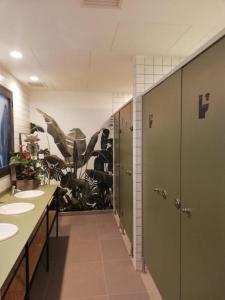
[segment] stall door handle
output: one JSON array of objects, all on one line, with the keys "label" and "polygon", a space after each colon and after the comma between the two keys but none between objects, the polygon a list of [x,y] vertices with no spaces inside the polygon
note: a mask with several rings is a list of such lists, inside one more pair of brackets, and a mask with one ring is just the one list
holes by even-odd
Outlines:
[{"label": "stall door handle", "polygon": [[188,214],[186,215],[190,216],[192,209],[190,208],[182,208],[182,212]]},{"label": "stall door handle", "polygon": [[165,199],[167,199],[168,194],[166,190],[164,189],[162,189],[161,194],[161,196]]},{"label": "stall door handle", "polygon": [[153,191],[157,193],[163,197],[165,199],[167,199],[168,193],[166,190],[158,187],[154,188],[153,187]]},{"label": "stall door handle", "polygon": [[161,188],[155,187],[157,188],[153,188],[153,191],[159,194],[161,194],[162,190]]},{"label": "stall door handle", "polygon": [[132,175],[132,171],[130,170],[126,170],[126,172],[130,177]]}]

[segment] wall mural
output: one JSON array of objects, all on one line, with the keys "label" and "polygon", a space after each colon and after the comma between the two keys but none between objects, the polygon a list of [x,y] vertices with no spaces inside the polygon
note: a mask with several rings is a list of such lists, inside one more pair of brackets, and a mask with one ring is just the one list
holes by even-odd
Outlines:
[{"label": "wall mural", "polygon": [[[60,183],[57,193],[58,197],[59,211],[84,210],[91,210],[95,209],[99,210],[112,208],[113,202],[112,190],[113,188],[113,140],[110,136],[110,126],[102,129],[93,134],[88,144],[86,142],[86,137],[80,128],[72,128],[69,133],[65,134],[54,119],[49,115],[39,109],[37,110],[43,117],[47,125],[47,133],[52,136],[56,145],[63,157],[62,159],[53,153],[50,153],[49,149],[38,149],[38,156],[42,165],[42,180],[46,183],[53,179]],[[46,131],[41,127],[31,122],[31,134],[34,135],[39,132]],[[93,167],[88,169],[90,159],[94,160]],[[100,149],[95,149],[100,138]]]}]

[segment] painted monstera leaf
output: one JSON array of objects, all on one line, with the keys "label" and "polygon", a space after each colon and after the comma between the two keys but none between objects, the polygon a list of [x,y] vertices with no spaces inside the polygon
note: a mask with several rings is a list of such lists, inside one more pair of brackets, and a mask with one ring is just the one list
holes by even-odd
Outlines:
[{"label": "painted monstera leaf", "polygon": [[56,145],[63,156],[64,158],[68,158],[71,157],[71,154],[68,148],[68,146],[66,140],[66,136],[57,123],[53,118],[41,110],[39,109],[37,109],[38,112],[43,115],[45,121],[47,125],[47,131],[53,138]]}]

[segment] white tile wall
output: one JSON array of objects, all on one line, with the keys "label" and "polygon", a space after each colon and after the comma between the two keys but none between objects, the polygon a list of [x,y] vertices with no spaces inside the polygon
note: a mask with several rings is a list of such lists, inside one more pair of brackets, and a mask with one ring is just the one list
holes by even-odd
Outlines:
[{"label": "white tile wall", "polygon": [[[18,150],[19,140],[19,132],[29,132],[29,124],[30,120],[29,113],[29,105],[28,92],[22,84],[20,83],[12,76],[5,71],[1,69],[0,70],[0,84],[4,86],[13,92],[13,104],[14,126],[14,138],[15,150]],[[8,176],[4,176],[6,177],[0,178],[0,192],[4,191],[6,189],[10,186],[10,177]]]},{"label": "white tile wall", "polygon": [[137,270],[142,270],[142,179],[142,158],[141,153],[142,155],[141,149],[142,141],[141,136],[142,138],[142,99],[139,95],[139,97],[134,98],[133,103],[133,200],[134,198],[133,213],[134,218],[133,227],[133,234],[134,232],[133,241],[133,261],[134,265]]},{"label": "white tile wall", "polygon": [[140,55],[135,57],[134,62],[134,76],[135,80],[134,85],[134,95],[138,95],[142,94],[145,90],[149,89],[151,86],[162,78],[162,76],[168,73],[176,66],[182,61],[184,60],[184,57],[158,56],[140,56]]},{"label": "white tile wall", "polygon": [[130,100],[132,97],[132,95],[131,94],[123,93],[113,93],[112,96],[112,114],[114,113]]}]

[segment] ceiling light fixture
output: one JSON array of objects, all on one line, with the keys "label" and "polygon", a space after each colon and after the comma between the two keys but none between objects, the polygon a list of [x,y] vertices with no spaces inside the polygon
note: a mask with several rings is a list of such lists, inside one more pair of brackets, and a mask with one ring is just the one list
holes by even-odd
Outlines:
[{"label": "ceiling light fixture", "polygon": [[39,78],[35,75],[31,76],[30,77],[30,81],[35,82],[39,81]]},{"label": "ceiling light fixture", "polygon": [[23,57],[22,53],[16,50],[10,52],[10,56],[15,59],[21,59]]}]

